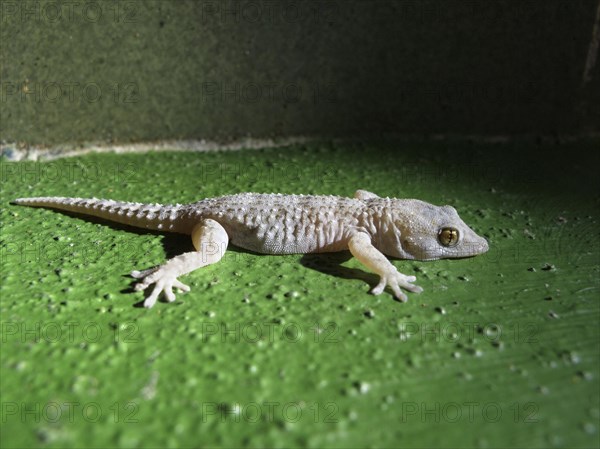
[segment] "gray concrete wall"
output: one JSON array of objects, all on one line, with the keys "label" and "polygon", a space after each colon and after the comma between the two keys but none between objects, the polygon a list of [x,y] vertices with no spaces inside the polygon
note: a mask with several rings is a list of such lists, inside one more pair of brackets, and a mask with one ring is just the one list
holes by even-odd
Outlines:
[{"label": "gray concrete wall", "polygon": [[421,1],[384,0],[262,1],[163,0],[135,1],[1,1],[1,65],[0,140],[46,144],[88,142],[123,142],[162,139],[229,139],[243,137],[379,135],[385,133],[428,135],[441,133],[462,135],[575,134],[599,131],[599,67],[590,67],[590,46],[598,4],[596,0],[477,1],[467,0]]}]

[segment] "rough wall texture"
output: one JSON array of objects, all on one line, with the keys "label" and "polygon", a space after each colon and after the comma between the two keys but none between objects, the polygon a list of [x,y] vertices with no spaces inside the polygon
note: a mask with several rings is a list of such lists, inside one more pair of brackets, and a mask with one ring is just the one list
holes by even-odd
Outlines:
[{"label": "rough wall texture", "polygon": [[[598,4],[596,0],[477,1],[327,0],[322,1],[256,0],[225,2],[208,0],[148,1],[1,1],[1,65],[0,140],[47,144],[94,141],[143,141],[159,139],[230,139],[244,136],[265,137],[297,135],[320,136],[391,133],[424,135],[444,133],[461,135],[570,134],[597,132],[600,124],[598,66],[589,66],[597,49],[590,51]],[[583,80],[587,60],[587,79]]]}]

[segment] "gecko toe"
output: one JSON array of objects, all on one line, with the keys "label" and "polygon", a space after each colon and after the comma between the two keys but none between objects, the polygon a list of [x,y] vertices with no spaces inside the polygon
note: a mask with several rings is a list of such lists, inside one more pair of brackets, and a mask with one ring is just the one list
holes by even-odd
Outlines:
[{"label": "gecko toe", "polygon": [[423,290],[423,288],[417,285],[406,283],[408,284],[403,284],[402,286],[407,290],[414,293],[421,293]]},{"label": "gecko toe", "polygon": [[141,281],[143,282],[139,282],[134,286],[134,290],[137,291],[141,291],[145,290],[148,286],[149,285],[144,283],[146,282]]},{"label": "gecko toe", "polygon": [[174,302],[176,299],[176,295],[173,293],[172,288],[171,286],[166,286],[163,291],[164,291],[164,294],[168,302]]},{"label": "gecko toe", "polygon": [[370,293],[376,296],[380,295],[384,290],[386,285],[387,285],[387,281],[384,279],[382,279],[380,283],[371,290]]},{"label": "gecko toe", "polygon": [[386,286],[389,286],[392,291],[395,298],[402,302],[407,302],[409,297],[401,290],[404,289],[414,293],[419,293],[424,290],[419,286],[411,283],[417,280],[415,276],[407,276],[396,271],[396,272],[385,274],[381,277],[379,284],[372,289],[371,293],[375,295],[381,294],[384,290]]},{"label": "gecko toe", "polygon": [[161,284],[157,284],[150,295],[145,299],[144,303],[144,307],[148,308],[152,308],[155,304],[160,293],[162,289],[162,285]]},{"label": "gecko toe", "polygon": [[176,278],[173,283],[173,286],[177,288],[181,291],[184,292],[188,292],[190,291],[190,287],[188,285],[184,284],[178,280]]},{"label": "gecko toe", "polygon": [[407,302],[408,300],[408,299],[407,295],[400,291],[394,293],[395,298],[402,302]]},{"label": "gecko toe", "polygon": [[157,301],[162,292],[165,298],[169,302],[174,302],[177,298],[172,288],[176,288],[182,292],[186,292],[190,291],[190,287],[180,281],[168,271],[159,267],[141,272],[136,271],[131,274],[138,279],[143,278],[134,286],[134,290],[139,291],[145,290],[154,283],[153,291],[144,301],[144,307],[149,308],[153,307]]}]

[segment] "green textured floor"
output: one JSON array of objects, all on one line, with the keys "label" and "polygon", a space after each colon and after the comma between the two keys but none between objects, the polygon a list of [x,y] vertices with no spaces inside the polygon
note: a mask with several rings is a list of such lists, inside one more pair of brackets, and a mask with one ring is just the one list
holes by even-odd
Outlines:
[{"label": "green textured floor", "polygon": [[[2,163],[1,446],[7,447],[599,447],[599,185],[592,177],[598,166],[597,142],[564,145],[444,143],[440,144],[378,143],[364,144],[319,144],[282,149],[215,153],[154,153],[139,155],[92,155],[46,163]],[[351,195],[360,187],[384,196],[411,197],[455,206],[463,219],[492,244],[488,254],[471,259],[429,262],[394,261],[401,272],[415,274],[425,291],[400,304],[387,292],[377,298],[366,293],[377,279],[345,254],[317,256],[260,256],[232,249],[221,263],[182,278],[193,290],[172,304],[160,302],[150,311],[136,306],[143,294],[130,292],[129,271],[161,263],[166,257],[192,248],[188,238],[133,230],[50,211],[9,205],[11,198],[30,196],[92,196],[142,202],[191,202],[201,198],[244,191]]]}]

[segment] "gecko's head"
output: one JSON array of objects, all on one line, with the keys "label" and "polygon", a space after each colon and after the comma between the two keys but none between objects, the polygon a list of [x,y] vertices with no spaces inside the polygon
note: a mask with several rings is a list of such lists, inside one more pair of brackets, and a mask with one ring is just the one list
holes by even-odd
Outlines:
[{"label": "gecko's head", "polygon": [[403,258],[421,260],[432,260],[446,258],[460,258],[478,255],[487,252],[489,247],[486,239],[476,234],[459,216],[456,210],[450,206],[437,206],[418,200],[410,200],[409,208],[405,206],[396,210],[400,211],[395,218],[395,225],[399,231],[400,236],[397,242],[399,257]]}]

